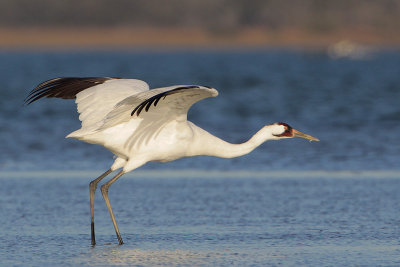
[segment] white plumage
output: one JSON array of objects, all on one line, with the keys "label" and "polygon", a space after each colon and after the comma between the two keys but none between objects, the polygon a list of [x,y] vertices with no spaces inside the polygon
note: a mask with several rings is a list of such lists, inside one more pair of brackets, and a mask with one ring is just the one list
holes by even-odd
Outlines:
[{"label": "white plumage", "polygon": [[102,145],[114,153],[117,157],[109,170],[90,183],[91,221],[92,244],[95,245],[94,222],[94,194],[98,182],[115,170],[122,168],[120,172],[102,186],[101,190],[115,228],[119,243],[123,244],[108,197],[108,187],[125,173],[133,170],[150,161],[157,161],[164,162],[190,156],[205,155],[229,158],[247,154],[267,140],[276,140],[284,138],[299,137],[315,141],[319,139],[295,130],[285,123],[277,123],[265,126],[248,141],[242,144],[231,144],[216,137],[187,120],[187,113],[190,107],[199,100],[209,97],[214,97],[218,95],[217,89],[204,86],[178,85],[149,90],[148,84],[142,80],[107,78],[58,78],[50,80],[38,85],[27,97],[25,102],[29,104],[43,97],[55,97],[67,99],[76,99],[77,107],[82,124],[82,128],[73,132],[66,136],[79,139],[89,143]]},{"label": "white plumage", "polygon": [[143,92],[149,92],[149,87],[147,83],[143,81],[134,79],[111,79],[101,84],[96,85],[80,92],[76,96],[75,102],[77,105],[77,109],[80,114],[79,118],[82,123],[82,130],[88,130],[93,127],[96,128],[98,123],[102,123],[107,114],[111,112],[119,102],[130,96]]}]

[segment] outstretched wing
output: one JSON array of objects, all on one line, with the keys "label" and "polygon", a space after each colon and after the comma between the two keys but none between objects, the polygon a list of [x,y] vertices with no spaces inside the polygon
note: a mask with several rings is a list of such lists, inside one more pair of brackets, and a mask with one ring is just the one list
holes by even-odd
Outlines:
[{"label": "outstretched wing", "polygon": [[72,99],[76,98],[77,108],[80,114],[79,118],[82,122],[82,128],[90,127],[96,125],[111,111],[118,102],[130,96],[143,92],[148,91],[149,87],[147,83],[143,81],[134,79],[123,79],[103,77],[95,77],[83,78],[70,77],[66,78],[56,78],[42,83],[32,90],[24,102],[29,104],[41,98],[48,97],[54,97],[66,99]]},{"label": "outstretched wing", "polygon": [[137,117],[142,118],[144,123],[156,120],[159,121],[161,120],[167,122],[171,120],[178,120],[182,121],[187,119],[187,112],[193,104],[205,98],[218,96],[218,92],[216,89],[204,86],[188,85],[177,85],[173,86],[155,89],[137,94],[126,98],[117,104],[113,110],[108,114],[104,121],[104,123],[100,128],[108,128],[124,122],[126,122]]},{"label": "outstretched wing", "polygon": [[30,104],[35,101],[41,98],[46,97],[53,97],[67,99],[74,99],[78,93],[86,89],[103,83],[114,78],[102,77],[90,77],[84,78],[68,77],[63,78],[55,78],[44,82],[40,84],[30,92],[25,101],[26,104]]}]

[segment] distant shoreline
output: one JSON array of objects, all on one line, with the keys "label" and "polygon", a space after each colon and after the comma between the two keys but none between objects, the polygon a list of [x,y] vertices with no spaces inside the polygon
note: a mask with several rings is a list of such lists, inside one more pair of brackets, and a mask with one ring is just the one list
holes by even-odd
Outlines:
[{"label": "distant shoreline", "polygon": [[23,28],[0,28],[0,50],[33,50],[38,49],[53,50],[76,49],[193,49],[221,49],[250,48],[254,49],[271,48],[288,48],[325,49],[334,44],[345,40],[374,47],[385,47],[396,48],[400,47],[400,35],[392,32],[377,33],[371,30],[361,29],[353,29],[330,32],[312,32],[294,28],[277,31],[272,31],[261,28],[245,28],[236,30],[232,32],[215,32],[194,28],[129,28],[125,27],[115,28]]}]

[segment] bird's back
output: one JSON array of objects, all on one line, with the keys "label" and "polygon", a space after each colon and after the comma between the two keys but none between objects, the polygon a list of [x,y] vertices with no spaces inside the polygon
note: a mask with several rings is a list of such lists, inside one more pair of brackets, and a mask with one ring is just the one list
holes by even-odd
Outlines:
[{"label": "bird's back", "polygon": [[45,97],[54,97],[68,99],[76,99],[77,107],[82,125],[81,129],[75,131],[67,136],[85,141],[89,143],[103,145],[114,153],[126,159],[135,154],[149,153],[148,160],[167,161],[187,155],[185,144],[192,136],[192,128],[187,121],[187,111],[195,102],[208,97],[214,97],[218,95],[217,90],[206,86],[190,85],[177,85],[150,90],[146,82],[133,79],[121,79],[101,77],[102,78],[58,78],[47,81],[39,85],[31,92],[26,100],[28,104]]}]

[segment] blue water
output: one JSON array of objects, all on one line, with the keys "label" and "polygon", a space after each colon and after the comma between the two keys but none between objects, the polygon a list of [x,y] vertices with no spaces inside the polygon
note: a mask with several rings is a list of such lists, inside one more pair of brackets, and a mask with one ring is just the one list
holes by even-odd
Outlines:
[{"label": "blue water", "polygon": [[26,266],[106,266],[110,265],[145,266],[228,266],[335,266],[400,266],[400,260],[399,195],[400,178],[365,178],[361,177],[335,178],[253,178],[249,177],[233,178],[210,177],[196,178],[176,178],[138,177],[121,180],[114,184],[110,191],[110,197],[125,245],[119,246],[106,208],[100,194],[96,194],[95,213],[97,245],[93,249],[90,245],[90,235],[88,189],[87,179],[75,178],[26,178],[1,178],[0,197],[1,205],[0,258],[1,266],[21,265]]},{"label": "blue water", "polygon": [[[140,266],[170,265],[191,266],[400,266],[400,260],[400,171],[400,51],[377,51],[366,59],[333,59],[323,52],[268,50],[264,51],[205,52],[0,52],[0,226],[0,266],[100,266],[117,265]],[[150,163],[115,183],[110,190],[110,198],[125,244],[119,247],[109,216],[99,191],[96,196],[95,210],[97,247],[90,247],[89,202],[88,182],[108,168],[113,161],[112,154],[103,148],[64,138],[70,132],[80,127],[74,101],[46,99],[24,107],[23,100],[29,91],[42,81],[59,76],[103,76],[139,78],[156,87],[178,84],[200,84],[218,88],[219,97],[198,102],[190,111],[189,119],[215,135],[234,143],[243,142],[265,124],[281,121],[322,140],[314,143],[292,139],[266,143],[247,156],[234,159],[203,157],[183,159],[170,163]]]},{"label": "blue water", "polygon": [[188,169],[209,169],[224,170],[228,169],[277,170],[285,169],[298,170],[377,170],[398,169],[400,146],[400,52],[376,52],[371,58],[364,60],[332,59],[324,53],[280,51],[248,52],[210,52],[140,53],[126,52],[106,52],[0,53],[0,77],[1,81],[0,102],[0,131],[1,145],[0,170],[42,170],[47,169],[106,170],[113,161],[111,153],[103,148],[64,138],[67,134],[80,127],[74,102],[55,99],[46,99],[28,106],[23,106],[23,100],[29,91],[42,81],[58,76],[97,76],[132,77],[145,80],[153,87],[181,84],[198,84],[212,86],[220,91],[219,97],[200,101],[190,110],[189,119],[214,134],[231,142],[238,143],[246,140],[264,125],[280,121],[289,123],[294,128],[320,138],[320,143],[309,143],[305,140],[287,140],[266,143],[248,156],[231,160],[206,157],[187,159],[165,164],[149,164],[143,169]]}]

